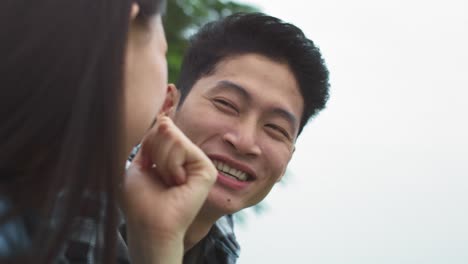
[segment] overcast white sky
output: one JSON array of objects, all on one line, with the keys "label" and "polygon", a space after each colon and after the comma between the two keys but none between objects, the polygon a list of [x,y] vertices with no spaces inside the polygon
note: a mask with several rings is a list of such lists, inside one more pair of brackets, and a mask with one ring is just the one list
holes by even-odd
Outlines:
[{"label": "overcast white sky", "polygon": [[404,0],[382,1],[362,0],[348,1],[328,0],[312,1],[246,0],[241,2],[257,5],[265,12],[297,25],[321,48],[331,73],[331,97],[327,109],[308,125],[297,143],[297,149],[289,169],[292,174],[285,185],[277,185],[265,202],[269,209],[258,217],[250,213],[245,226],[236,226],[242,249],[239,264],[280,263],[349,264],[468,264],[468,84],[468,1],[462,0]]}]

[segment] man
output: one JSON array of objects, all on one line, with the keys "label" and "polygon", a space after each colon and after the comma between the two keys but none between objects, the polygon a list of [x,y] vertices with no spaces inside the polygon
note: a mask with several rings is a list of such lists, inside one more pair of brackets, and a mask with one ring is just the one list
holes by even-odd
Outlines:
[{"label": "man", "polygon": [[[294,151],[296,139],[309,119],[325,107],[328,96],[328,71],[318,49],[311,40],[307,39],[301,30],[276,18],[262,14],[238,14],[207,24],[192,38],[184,58],[177,87],[169,84],[168,93],[162,112],[171,117],[178,128],[208,156],[218,170],[217,180],[209,193],[208,198],[183,236],[184,263],[235,263],[239,249],[232,230],[232,214],[260,202],[283,176]],[[119,261],[125,263],[129,261],[124,242],[120,241],[121,248]],[[173,212],[156,212],[155,216],[177,213]],[[138,163],[143,155],[140,150],[134,163]],[[170,178],[163,179],[171,185]]]},{"label": "man", "polygon": [[[169,112],[175,123],[213,162],[218,170],[218,178],[198,216],[192,224],[185,237],[185,250],[191,249],[185,256],[186,263],[234,263],[237,249],[231,237],[222,243],[210,242],[210,236],[225,232],[226,225],[220,224],[213,226],[218,219],[237,212],[260,202],[283,176],[294,151],[296,139],[309,119],[323,109],[328,98],[328,71],[317,47],[296,27],[269,16],[261,14],[236,14],[221,20],[206,24],[192,39],[184,58],[177,87],[180,92],[180,100],[176,109]],[[210,244],[215,247],[216,253],[211,253],[204,244]]]}]

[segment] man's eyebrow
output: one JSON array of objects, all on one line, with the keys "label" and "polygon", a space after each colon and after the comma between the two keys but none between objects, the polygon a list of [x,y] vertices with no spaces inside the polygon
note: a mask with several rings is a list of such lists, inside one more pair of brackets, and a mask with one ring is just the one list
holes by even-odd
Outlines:
[{"label": "man's eyebrow", "polygon": [[246,101],[251,101],[251,96],[247,91],[245,88],[240,85],[230,81],[224,80],[222,80],[217,83],[215,87],[215,90],[226,90],[233,91],[240,95]]}]

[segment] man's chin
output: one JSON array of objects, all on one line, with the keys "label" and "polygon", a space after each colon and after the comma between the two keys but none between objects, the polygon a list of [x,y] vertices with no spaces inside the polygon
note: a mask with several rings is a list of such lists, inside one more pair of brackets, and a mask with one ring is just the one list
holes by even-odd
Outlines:
[{"label": "man's chin", "polygon": [[233,214],[237,212],[243,208],[243,207],[239,201],[239,197],[236,197],[220,187],[215,185],[208,196],[204,207],[211,211],[210,213],[219,215],[219,217],[229,214]]}]

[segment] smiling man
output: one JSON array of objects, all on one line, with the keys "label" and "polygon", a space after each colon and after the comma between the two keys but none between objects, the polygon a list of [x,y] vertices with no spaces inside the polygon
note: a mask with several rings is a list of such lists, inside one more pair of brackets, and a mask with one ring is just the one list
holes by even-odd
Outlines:
[{"label": "smiling man", "polygon": [[[296,27],[271,16],[256,14],[238,14],[207,24],[192,38],[184,59],[177,87],[180,92],[179,105],[170,114],[176,124],[213,162],[218,170],[217,180],[199,214],[186,234],[185,241],[186,256],[183,263],[235,263],[239,249],[232,232],[232,222],[230,215],[260,202],[283,176],[294,151],[296,139],[309,119],[325,107],[329,91],[328,72],[318,48]],[[173,94],[176,89],[170,85],[169,94]]]},{"label": "smiling man", "polygon": [[221,215],[232,213],[256,204],[262,200],[276,182],[283,176],[294,149],[294,142],[299,130],[299,123],[304,105],[297,83],[287,64],[276,62],[262,55],[252,54],[244,54],[227,58],[218,63],[213,73],[198,80],[174,117],[174,121],[183,132],[211,158],[219,171],[217,183],[210,193],[206,206],[206,215],[212,214],[216,219]]}]

